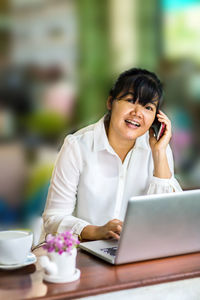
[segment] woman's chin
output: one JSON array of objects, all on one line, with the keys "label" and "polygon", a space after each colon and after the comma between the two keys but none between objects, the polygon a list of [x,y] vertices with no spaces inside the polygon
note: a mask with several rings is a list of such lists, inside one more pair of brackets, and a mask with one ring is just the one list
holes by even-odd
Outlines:
[{"label": "woman's chin", "polygon": [[129,134],[126,134],[124,135],[126,139],[132,141],[130,140],[135,140],[139,137],[143,135],[146,131],[142,132],[144,131],[140,132],[142,131],[135,131],[133,134],[133,132]]}]

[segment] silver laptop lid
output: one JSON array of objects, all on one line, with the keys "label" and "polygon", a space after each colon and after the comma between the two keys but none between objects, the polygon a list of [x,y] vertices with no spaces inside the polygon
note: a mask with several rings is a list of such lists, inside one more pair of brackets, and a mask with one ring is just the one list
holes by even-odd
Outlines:
[{"label": "silver laptop lid", "polygon": [[156,258],[193,252],[200,251],[200,190],[192,190],[183,192],[166,194],[152,195],[133,197],[129,200],[122,234],[120,240],[119,247],[117,252],[116,263],[118,264],[136,261]]}]

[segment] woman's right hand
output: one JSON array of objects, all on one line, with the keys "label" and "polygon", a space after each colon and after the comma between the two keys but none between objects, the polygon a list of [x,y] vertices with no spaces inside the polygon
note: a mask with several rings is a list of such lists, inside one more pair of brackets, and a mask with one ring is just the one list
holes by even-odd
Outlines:
[{"label": "woman's right hand", "polygon": [[114,238],[118,240],[119,240],[121,231],[122,229],[122,225],[123,225],[122,221],[121,221],[117,219],[112,219],[114,220],[111,220],[104,225],[99,227],[97,230],[98,234],[99,232],[100,239],[107,239]]},{"label": "woman's right hand", "polygon": [[104,225],[103,226],[99,226],[89,225],[84,228],[81,233],[81,237],[82,239],[91,240],[95,240],[108,239],[113,238],[119,240],[121,231],[122,229],[123,222],[117,219],[112,219],[114,220],[111,220]]}]

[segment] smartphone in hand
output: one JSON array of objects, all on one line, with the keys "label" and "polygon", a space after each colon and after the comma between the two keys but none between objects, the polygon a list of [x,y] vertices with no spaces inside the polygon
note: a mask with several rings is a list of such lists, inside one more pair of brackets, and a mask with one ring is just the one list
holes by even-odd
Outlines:
[{"label": "smartphone in hand", "polygon": [[157,141],[161,138],[164,133],[166,126],[164,123],[159,122],[157,118],[156,118],[151,127],[153,128],[155,134],[155,138],[156,136]]}]

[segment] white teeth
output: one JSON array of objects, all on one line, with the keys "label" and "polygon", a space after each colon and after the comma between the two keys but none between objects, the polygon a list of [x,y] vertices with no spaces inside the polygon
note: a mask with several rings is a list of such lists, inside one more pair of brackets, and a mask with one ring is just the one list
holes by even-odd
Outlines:
[{"label": "white teeth", "polygon": [[134,121],[130,120],[126,120],[126,122],[133,124],[135,126],[139,127],[140,125],[140,124]]}]

